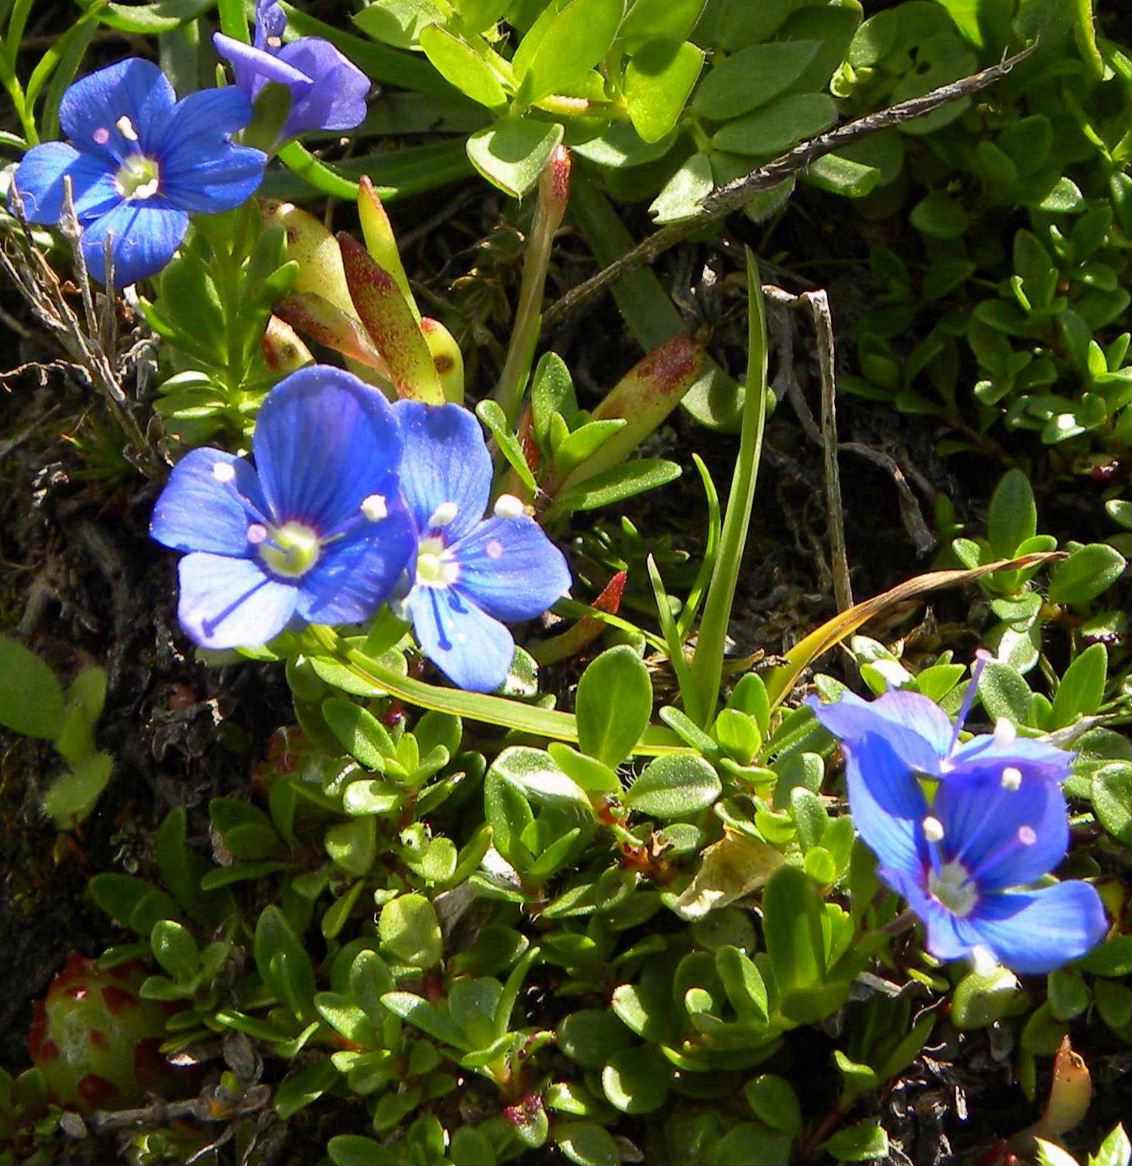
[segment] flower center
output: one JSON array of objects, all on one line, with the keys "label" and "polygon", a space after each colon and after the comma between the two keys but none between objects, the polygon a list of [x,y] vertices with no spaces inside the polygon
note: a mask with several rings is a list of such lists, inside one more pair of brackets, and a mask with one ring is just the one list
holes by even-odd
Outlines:
[{"label": "flower center", "polygon": [[142,200],[147,199],[158,193],[159,187],[159,168],[157,162],[140,154],[135,154],[126,158],[116,174],[115,183],[117,190],[123,197]]},{"label": "flower center", "polygon": [[420,541],[416,566],[416,583],[427,587],[442,588],[450,586],[459,577],[459,566],[449,555],[441,538],[427,538]]},{"label": "flower center", "polygon": [[249,540],[257,545],[260,558],[273,574],[290,579],[297,579],[308,573],[319,560],[321,548],[320,539],[315,531],[302,523],[292,521],[269,531],[260,524],[253,524],[248,531]]},{"label": "flower center", "polygon": [[972,912],[979,898],[977,890],[964,866],[959,861],[950,861],[941,865],[938,870],[931,870],[928,875],[928,890],[937,901],[956,916],[965,917]]}]

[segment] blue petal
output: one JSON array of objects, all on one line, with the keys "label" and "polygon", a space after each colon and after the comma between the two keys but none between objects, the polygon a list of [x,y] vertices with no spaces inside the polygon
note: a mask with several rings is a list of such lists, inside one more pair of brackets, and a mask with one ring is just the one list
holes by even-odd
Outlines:
[{"label": "blue petal", "polygon": [[852,820],[861,837],[877,856],[882,866],[916,875],[923,870],[925,855],[921,852],[918,830],[919,824],[929,811],[918,781],[905,763],[882,737],[870,735],[851,746],[844,746],[846,757],[846,780]]},{"label": "blue petal", "polygon": [[[151,537],[166,546],[184,552],[199,551],[242,557],[248,552],[247,529],[252,522],[262,522],[265,505],[255,472],[247,461],[216,449],[202,448],[191,451],[175,466],[154,508],[150,528]],[[224,484],[214,477],[213,467],[217,464],[230,465],[237,475],[233,481]]]},{"label": "blue petal", "polygon": [[115,185],[115,173],[105,156],[81,152],[62,142],[51,142],[31,148],[23,157],[14,175],[13,184],[21,196],[25,216],[29,222],[55,224],[63,217],[64,179],[70,177],[75,213],[81,223],[113,208],[122,198]]},{"label": "blue petal", "polygon": [[[152,155],[160,141],[166,120],[175,103],[175,94],[169,81],[154,63],[140,58],[129,58],[82,78],[66,91],[60,105],[60,122],[69,139],[82,150],[100,153],[113,162],[137,151]],[[132,141],[122,134],[117,122],[124,117],[128,118],[137,136],[138,141]]]},{"label": "blue petal", "polygon": [[944,713],[928,698],[919,694],[903,692],[888,693],[870,703],[847,691],[835,703],[823,704],[812,698],[807,702],[823,726],[849,746],[871,734],[884,738],[899,757],[910,767],[926,774],[936,774],[950,745],[952,726]]},{"label": "blue petal", "polygon": [[990,949],[1004,966],[1023,973],[1044,973],[1084,956],[1104,938],[1108,926],[1101,899],[1092,885],[1079,881],[1067,881],[1037,891],[991,895],[982,900],[965,922],[981,943]]},{"label": "blue petal", "polygon": [[1069,843],[1068,810],[1059,785],[1031,776],[1024,776],[1017,790],[1004,788],[997,773],[990,777],[968,778],[951,775],[942,781],[931,810],[944,828],[942,849],[947,858],[959,861],[972,877],[982,893],[1030,883],[1052,870],[1065,856]]},{"label": "blue petal", "polygon": [[166,266],[184,237],[188,224],[188,215],[157,196],[149,200],[126,200],[84,228],[81,243],[83,254],[90,276],[105,283],[104,241],[108,234],[112,237],[112,255],[115,285],[120,288],[157,273]]},{"label": "blue petal", "polygon": [[292,90],[292,100],[311,87],[312,78],[264,48],[251,46],[220,33],[214,33],[213,43],[217,53],[231,65],[237,86],[253,101],[265,84],[270,81],[286,85]]},{"label": "blue petal", "polygon": [[506,678],[514,653],[512,636],[504,626],[481,611],[465,597],[450,589],[416,586],[405,602],[423,653],[458,687],[475,692],[490,692],[500,687]]},{"label": "blue petal", "polygon": [[166,123],[158,151],[160,160],[169,168],[191,165],[195,155],[214,150],[226,141],[229,135],[244,128],[251,119],[252,106],[248,96],[237,87],[227,86],[222,88],[202,90],[189,95],[177,103]]},{"label": "blue petal", "polygon": [[402,399],[393,406],[404,441],[401,477],[402,490],[421,534],[428,532],[430,518],[441,504],[456,503],[456,517],[444,529],[445,542],[450,545],[467,535],[482,519],[490,493],[492,464],[479,423],[470,412],[454,404],[431,406]]},{"label": "blue petal", "polygon": [[260,48],[265,48],[268,38],[275,37],[282,37],[286,27],[286,17],[277,0],[257,0],[255,28],[255,45]]},{"label": "blue petal", "polygon": [[192,640],[201,646],[213,649],[260,646],[278,635],[292,618],[299,597],[295,586],[277,581],[266,575],[255,560],[193,552],[182,559],[179,566],[180,595],[178,617],[182,627]]},{"label": "blue petal", "polygon": [[393,411],[380,392],[349,373],[323,364],[291,373],[271,391],[260,410],[253,438],[253,450],[262,488],[277,523],[298,519],[312,526],[323,539],[357,525],[363,500],[374,493],[384,495],[390,474],[397,470],[401,455],[401,438]]},{"label": "blue petal", "polygon": [[999,744],[992,735],[985,734],[973,738],[956,750],[951,759],[951,772],[975,776],[982,774],[999,776],[1003,768],[1011,766],[1035,777],[1054,782],[1061,782],[1067,777],[1074,755],[1041,740],[1019,737],[1007,744]]},{"label": "blue petal", "polygon": [[302,38],[283,47],[279,54],[279,60],[287,63],[315,82],[310,88],[293,94],[293,102],[284,130],[284,137],[292,137],[314,130],[339,130],[355,128],[364,120],[367,112],[366,100],[371,86],[369,78],[329,42],[319,38]]},{"label": "blue petal", "polygon": [[[356,623],[368,619],[393,593],[417,547],[414,523],[402,504],[396,504],[385,519],[367,526],[358,536],[345,538],[326,547],[315,569],[302,579],[297,613],[308,622],[330,624]],[[396,480],[391,476],[385,488],[390,498],[396,497]]]},{"label": "blue petal", "polygon": [[531,619],[545,611],[569,590],[571,579],[565,557],[530,517],[505,518],[494,517],[480,523],[474,530],[451,547],[451,554],[459,566],[458,588],[467,593],[481,609],[494,618],[509,622]]},{"label": "blue petal", "polygon": [[207,155],[201,154],[186,163],[189,152],[183,149],[177,153],[177,164],[163,171],[161,190],[172,204],[186,211],[213,214],[236,208],[244,203],[256,192],[262,181],[268,156],[259,150],[248,147],[222,144]]}]

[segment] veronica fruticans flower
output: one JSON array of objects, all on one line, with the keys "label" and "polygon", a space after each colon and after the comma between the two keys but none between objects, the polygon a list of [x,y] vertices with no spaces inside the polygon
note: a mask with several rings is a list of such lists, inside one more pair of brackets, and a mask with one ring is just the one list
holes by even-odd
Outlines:
[{"label": "veronica fruticans flower", "polygon": [[514,652],[513,638],[501,621],[516,622],[539,616],[569,589],[571,579],[564,557],[512,496],[501,496],[491,518],[483,518],[491,490],[492,462],[475,416],[457,405],[430,406],[401,400],[394,407],[405,443],[400,482],[416,526],[418,542],[411,589],[403,602],[423,652],[458,686],[473,691],[492,691],[505,681]]},{"label": "veronica fruticans flower", "polygon": [[[940,717],[952,729],[942,711],[917,693],[892,692],[868,704],[849,694],[831,705],[810,704],[823,725],[842,739],[851,814],[858,833],[877,856],[879,877],[904,897],[926,926],[928,951],[943,961],[966,956],[992,958],[1019,972],[1044,972],[1084,955],[1103,937],[1107,924],[1096,889],[1081,881],[1068,881],[1034,891],[1016,890],[1046,875],[1064,858],[1068,845],[1068,812],[1058,781],[1050,775],[1071,757],[1041,742],[1014,740],[1000,729],[998,743],[987,737],[966,760],[961,749],[943,750]],[[943,771],[930,804],[916,771],[930,773],[929,765]]]},{"label": "veronica fruticans flower", "polygon": [[75,214],[82,229],[81,249],[90,275],[105,282],[104,245],[109,236],[115,282],[121,287],[155,273],[167,264],[186,233],[190,212],[215,213],[235,208],[252,196],[262,179],[267,156],[261,151],[231,144],[229,135],[246,125],[252,113],[248,96],[234,88],[203,90],[178,101],[168,80],[153,63],[134,57],[93,73],[72,85],[61,99],[60,122],[70,142],[50,142],[28,150],[12,180],[29,222],[54,225],[63,217],[64,179],[71,180]]},{"label": "veronica fruticans flower", "polygon": [[365,119],[370,80],[332,44],[321,38],[302,37],[284,45],[282,38],[287,19],[275,0],[258,0],[253,46],[219,33],[213,35],[216,52],[230,63],[237,86],[253,101],[268,81],[285,85],[291,92],[291,108],[280,136],[284,139],[317,130],[337,130],[354,128]]},{"label": "veronica fruticans flower", "polygon": [[255,464],[216,449],[195,449],[178,463],[156,505],[151,524],[151,537],[173,549],[189,552],[180,564],[179,622],[193,641],[208,648],[255,646],[271,640],[291,622],[336,624],[359,622],[371,616],[388,597],[412,556],[415,543],[413,523],[399,495],[397,473],[403,447],[393,410],[378,392],[348,373],[325,365],[293,372],[273,389],[260,408],[252,444]]}]

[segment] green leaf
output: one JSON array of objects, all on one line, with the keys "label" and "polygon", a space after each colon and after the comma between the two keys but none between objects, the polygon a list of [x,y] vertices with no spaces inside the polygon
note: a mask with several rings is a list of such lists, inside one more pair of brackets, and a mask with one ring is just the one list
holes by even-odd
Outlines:
[{"label": "green leaf", "polygon": [[713,136],[712,143],[716,148],[754,156],[772,156],[782,152],[799,142],[817,135],[837,121],[837,107],[827,94],[806,93],[785,96],[740,118],[727,122]]},{"label": "green leaf", "polygon": [[114,759],[109,753],[102,752],[87,755],[70,770],[52,781],[43,798],[43,808],[59,829],[71,829],[88,816],[108,783],[113,769]]},{"label": "green leaf", "polygon": [[616,766],[629,755],[648,724],[652,710],[652,684],[646,666],[630,646],[622,645],[603,652],[587,667],[578,684],[576,699],[579,744],[582,751],[611,766]]},{"label": "green leaf", "polygon": [[714,768],[700,756],[690,753],[668,755],[651,762],[623,796],[622,800],[626,805],[640,813],[663,819],[683,817],[697,813],[711,806],[722,793],[722,785]]},{"label": "green leaf", "polygon": [[150,945],[157,962],[175,981],[187,981],[194,976],[200,965],[200,955],[198,945],[189,930],[175,920],[159,920],[154,926],[150,935]]},{"label": "green leaf", "polygon": [[657,40],[677,43],[686,40],[695,28],[704,7],[704,0],[634,0],[620,28],[619,36],[627,52],[634,54],[646,43]]},{"label": "green leaf", "polygon": [[1074,659],[1065,672],[1059,684],[1054,697],[1050,723],[1052,728],[1060,728],[1068,725],[1081,716],[1095,713],[1103,702],[1107,671],[1108,654],[1105,645],[1098,643],[1092,645]]},{"label": "green leaf", "polygon": [[254,861],[276,856],[281,849],[282,843],[267,815],[256,807],[234,798],[213,798],[209,805],[211,825],[233,857],[245,861]]},{"label": "green leaf", "polygon": [[754,1115],[771,1128],[795,1137],[802,1131],[802,1114],[797,1094],[792,1085],[782,1077],[772,1074],[762,1074],[744,1085],[743,1094]]},{"label": "green leaf", "polygon": [[1048,599],[1053,603],[1074,605],[1087,603],[1101,594],[1119,578],[1126,565],[1124,558],[1111,547],[1104,544],[1093,543],[1073,551],[1068,558],[1056,564],[1051,573]]},{"label": "green leaf", "polygon": [[649,212],[657,224],[665,224],[690,218],[698,214],[702,201],[714,190],[714,178],[710,159],[704,153],[695,153],[686,159],[668,181],[650,205]]},{"label": "green leaf", "polygon": [[564,129],[563,125],[523,118],[505,120],[477,132],[468,138],[466,147],[469,159],[482,176],[511,196],[521,198],[534,187],[553,151],[562,141]]},{"label": "green leaf", "polygon": [[876,1119],[867,1119],[854,1125],[842,1129],[824,1142],[821,1147],[839,1161],[852,1162],[883,1158],[888,1154],[889,1145],[887,1135]]},{"label": "green leaf", "polygon": [[381,998],[382,1005],[397,1016],[415,1026],[442,1043],[458,1049],[467,1049],[467,1044],[461,1031],[446,1014],[423,998],[410,992],[396,991],[383,994]]},{"label": "green leaf", "polygon": [[354,876],[359,878],[367,876],[377,857],[376,820],[374,816],[362,816],[348,822],[338,823],[330,827],[324,835],[324,844],[327,854],[337,866]]},{"label": "green leaf", "polygon": [[275,1090],[274,1107],[277,1114],[284,1121],[306,1106],[315,1101],[340,1080],[339,1074],[328,1057],[304,1066],[287,1075]]},{"label": "green leaf", "polygon": [[783,865],[773,874],[766,885],[763,901],[765,942],[774,969],[776,986],[781,994],[794,989],[805,989],[822,983],[824,968],[824,947],[822,935],[822,901],[813,880],[797,867]]},{"label": "green leaf", "polygon": [[443,77],[473,100],[493,110],[499,110],[507,104],[507,94],[489,62],[464,40],[438,24],[431,24],[422,29],[419,35],[419,42],[429,60]]},{"label": "green leaf", "polygon": [[372,38],[401,49],[413,49],[420,43],[421,34],[427,25],[445,22],[445,12],[435,0],[376,0],[351,17],[355,23]]},{"label": "green leaf", "polygon": [[489,430],[507,461],[529,491],[533,494],[537,492],[537,484],[518,439],[512,431],[502,407],[495,401],[486,397],[478,403],[475,410],[478,418]]},{"label": "green leaf", "polygon": [[63,689],[51,668],[22,644],[8,636],[0,635],[0,724],[22,735],[52,740],[63,727],[65,704]]},{"label": "green leaf", "polygon": [[1016,725],[1030,724],[1032,694],[1026,679],[1011,665],[997,661],[990,661],[985,666],[979,681],[978,695],[984,709],[993,721],[1003,716]]},{"label": "green leaf", "polygon": [[968,213],[960,203],[949,195],[941,191],[933,191],[923,198],[912,210],[909,217],[911,224],[923,234],[935,238],[948,240],[961,237],[967,230],[969,223]]},{"label": "green leaf", "polygon": [[254,956],[260,976],[279,1001],[288,1006],[300,1021],[309,1022],[315,1018],[313,999],[315,991],[315,976],[312,962],[303,945],[278,907],[269,904],[261,913],[256,925],[254,941]]},{"label": "green leaf", "polygon": [[1118,1124],[1106,1137],[1096,1152],[1087,1158],[1087,1166],[1127,1166],[1132,1160],[1132,1146],[1122,1124]]},{"label": "green leaf", "polygon": [[630,119],[640,138],[647,143],[657,143],[673,130],[703,67],[704,51],[690,42],[676,43],[663,40],[654,40],[644,46],[634,55],[626,69],[624,95]]},{"label": "green leaf", "polygon": [[325,699],[321,706],[324,720],[341,745],[368,770],[383,771],[385,760],[396,757],[396,748],[390,734],[370,712],[351,701],[338,697]]},{"label": "green leaf", "polygon": [[602,1089],[607,1099],[623,1113],[636,1114],[652,1113],[660,1109],[667,1098],[672,1075],[671,1066],[652,1049],[646,1046],[639,1046],[616,1053],[603,1070],[601,1076]]},{"label": "green leaf", "polygon": [[334,1166],[400,1166],[401,1160],[397,1152],[384,1147],[374,1139],[358,1135],[334,1135],[327,1143],[326,1150]]},{"label": "green leaf", "polygon": [[1014,469],[1007,472],[999,482],[991,498],[988,515],[988,538],[995,558],[1006,559],[1013,557],[1021,543],[1037,534],[1037,508],[1028,476],[1020,470]]},{"label": "green leaf", "polygon": [[1115,761],[1100,767],[1093,775],[1091,785],[1091,800],[1098,819],[1107,832],[1125,846],[1132,844],[1132,763],[1125,761]]},{"label": "green leaf", "polygon": [[613,1136],[601,1126],[592,1122],[566,1122],[556,1124],[554,1128],[554,1141],[567,1159],[579,1166],[619,1166],[622,1160],[621,1152]]},{"label": "green leaf", "polygon": [[713,67],[696,94],[692,108],[700,116],[719,121],[729,120],[766,104],[786,91],[816,56],[820,45],[817,41],[795,40],[753,45],[731,55]]},{"label": "green leaf", "polygon": [[569,1014],[559,1026],[557,1035],[559,1046],[564,1053],[584,1069],[600,1069],[612,1056],[635,1043],[633,1035],[614,1012],[603,1009],[581,1009]]},{"label": "green leaf", "polygon": [[425,970],[435,967],[443,957],[443,938],[436,912],[429,900],[420,894],[412,893],[398,896],[385,904],[381,909],[378,924],[378,932],[384,953],[396,963]]},{"label": "green leaf", "polygon": [[[602,59],[612,44],[623,16],[624,0],[572,0],[560,9],[549,7],[524,38],[512,62],[519,86],[517,99],[528,106],[553,93],[565,93]],[[536,41],[532,52],[523,52],[529,37]]]},{"label": "green leaf", "polygon": [[136,35],[152,36],[173,31],[206,13],[214,6],[215,0],[158,0],[157,3],[145,5],[110,3],[97,9],[99,22],[118,31]]}]

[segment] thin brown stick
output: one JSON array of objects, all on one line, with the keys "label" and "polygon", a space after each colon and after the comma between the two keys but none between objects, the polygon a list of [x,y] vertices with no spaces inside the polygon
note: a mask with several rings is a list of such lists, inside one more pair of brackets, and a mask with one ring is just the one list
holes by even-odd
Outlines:
[{"label": "thin brown stick", "polygon": [[776,185],[816,160],[878,131],[903,124],[961,98],[984,90],[1004,77],[1034,50],[1034,44],[1022,51],[973,75],[939,87],[926,94],[856,119],[800,145],[715,191],[704,199],[697,215],[665,227],[642,240],[637,246],[565,295],[544,314],[543,323],[546,329],[556,328],[585,302],[629,271],[654,259],[704,225],[741,207],[757,193]]},{"label": "thin brown stick", "polygon": [[808,304],[814,325],[821,384],[821,428],[832,572],[835,600],[838,611],[844,611],[853,606],[853,600],[848,562],[838,458],[838,440],[836,415],[835,344],[828,298],[824,290],[802,293],[799,299]]}]

